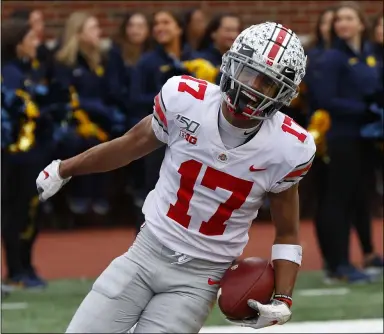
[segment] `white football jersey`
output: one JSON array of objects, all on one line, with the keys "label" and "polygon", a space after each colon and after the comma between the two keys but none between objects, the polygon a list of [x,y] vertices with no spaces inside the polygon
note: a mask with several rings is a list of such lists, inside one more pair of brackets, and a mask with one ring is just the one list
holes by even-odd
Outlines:
[{"label": "white football jersey", "polygon": [[316,149],[312,136],[280,111],[270,120],[264,121],[258,133],[246,143],[233,149],[226,149],[219,134],[218,119],[222,99],[218,86],[187,76],[177,76],[168,80],[155,99],[152,125],[157,138],[168,145],[160,171],[160,176],[155,188],[147,196],[143,209],[148,227],[166,247],[188,256],[218,262],[228,262],[241,255],[248,241],[248,231],[262,204],[266,193],[283,191],[300,181],[310,168]]}]

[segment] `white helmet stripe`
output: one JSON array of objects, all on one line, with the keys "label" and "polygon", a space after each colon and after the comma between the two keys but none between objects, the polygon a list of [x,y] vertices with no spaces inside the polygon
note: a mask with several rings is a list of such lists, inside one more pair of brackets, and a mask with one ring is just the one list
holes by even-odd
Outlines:
[{"label": "white helmet stripe", "polygon": [[[276,29],[269,44],[271,44],[271,47],[268,47],[268,51],[267,56],[268,59],[267,64],[271,66],[277,62],[280,57],[279,57],[284,50],[289,38],[286,37],[291,36],[291,34],[284,28],[278,28],[280,29]],[[284,43],[285,40],[287,40],[285,44]]]}]

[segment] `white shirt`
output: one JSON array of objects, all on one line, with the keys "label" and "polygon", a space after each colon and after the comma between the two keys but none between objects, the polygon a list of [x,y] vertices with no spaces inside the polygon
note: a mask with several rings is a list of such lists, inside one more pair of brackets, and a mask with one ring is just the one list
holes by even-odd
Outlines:
[{"label": "white shirt", "polygon": [[223,143],[227,149],[234,148],[241,145],[245,143],[248,138],[249,137],[254,134],[261,124],[251,128],[244,129],[235,127],[230,123],[228,122],[223,114],[222,110],[220,107],[218,125],[219,129],[219,133]]}]

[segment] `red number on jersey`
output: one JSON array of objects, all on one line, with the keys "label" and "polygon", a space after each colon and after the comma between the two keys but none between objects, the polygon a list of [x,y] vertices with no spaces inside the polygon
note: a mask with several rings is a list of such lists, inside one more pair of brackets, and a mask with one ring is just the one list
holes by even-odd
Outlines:
[{"label": "red number on jersey", "polygon": [[293,119],[286,115],[283,123],[281,127],[283,131],[291,134],[298,138],[298,140],[304,143],[304,142],[307,137],[308,136],[304,133],[299,132],[295,130],[292,128],[292,124],[294,124],[305,131],[302,127],[295,122],[294,123]]},{"label": "red number on jersey", "polygon": [[[244,180],[214,169],[208,166],[200,185],[202,185],[210,189],[214,190],[218,187],[232,192],[232,194],[225,203],[221,203],[212,217],[206,222],[202,222],[199,232],[205,235],[213,236],[225,234],[226,222],[231,216],[234,210],[239,209],[245,201],[250,192],[253,185],[251,181]],[[180,187],[177,193],[177,200],[174,206],[171,203],[167,216],[186,228],[188,228],[190,223],[191,217],[188,213],[190,202],[193,195],[195,183],[203,165],[195,160],[189,160],[181,164],[178,171],[181,175],[180,182]]]},{"label": "red number on jersey", "polygon": [[181,79],[189,81],[193,81],[198,83],[198,90],[195,90],[193,87],[189,86],[187,82],[182,81],[179,83],[178,90],[180,92],[184,92],[188,93],[194,97],[195,98],[200,100],[204,100],[207,87],[207,82],[203,80],[197,79],[193,77],[185,75],[181,75]]}]

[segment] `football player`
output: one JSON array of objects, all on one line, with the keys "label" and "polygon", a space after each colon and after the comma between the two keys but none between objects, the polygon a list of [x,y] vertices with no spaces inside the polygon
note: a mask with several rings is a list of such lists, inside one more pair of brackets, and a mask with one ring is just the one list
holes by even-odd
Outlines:
[{"label": "football player", "polygon": [[63,161],[55,160],[40,173],[37,179],[38,192],[42,201],[52,196],[74,176],[109,171],[122,167],[162,146],[167,145],[158,183],[146,199],[143,209],[145,222],[136,240],[127,252],[114,260],[99,277],[75,314],[67,329],[67,333],[82,332],[126,332],[137,323],[134,333],[199,333],[215,301],[221,277],[234,260],[241,255],[248,241],[248,231],[265,197],[269,196],[271,212],[277,235],[271,251],[275,272],[275,294],[270,303],[264,305],[250,299],[247,303],[259,313],[256,318],[234,322],[239,325],[259,328],[287,322],[291,316],[292,295],[297,273],[302,262],[302,249],[299,243],[299,211],[298,184],[310,167],[316,150],[312,136],[279,110],[297,95],[299,85],[305,74],[306,57],[298,37],[294,32],[280,24],[269,22],[249,27],[240,34],[223,58],[221,82],[219,86],[188,76],[176,76],[168,80],[154,100],[154,112],[121,137],[96,146],[72,158]]}]

